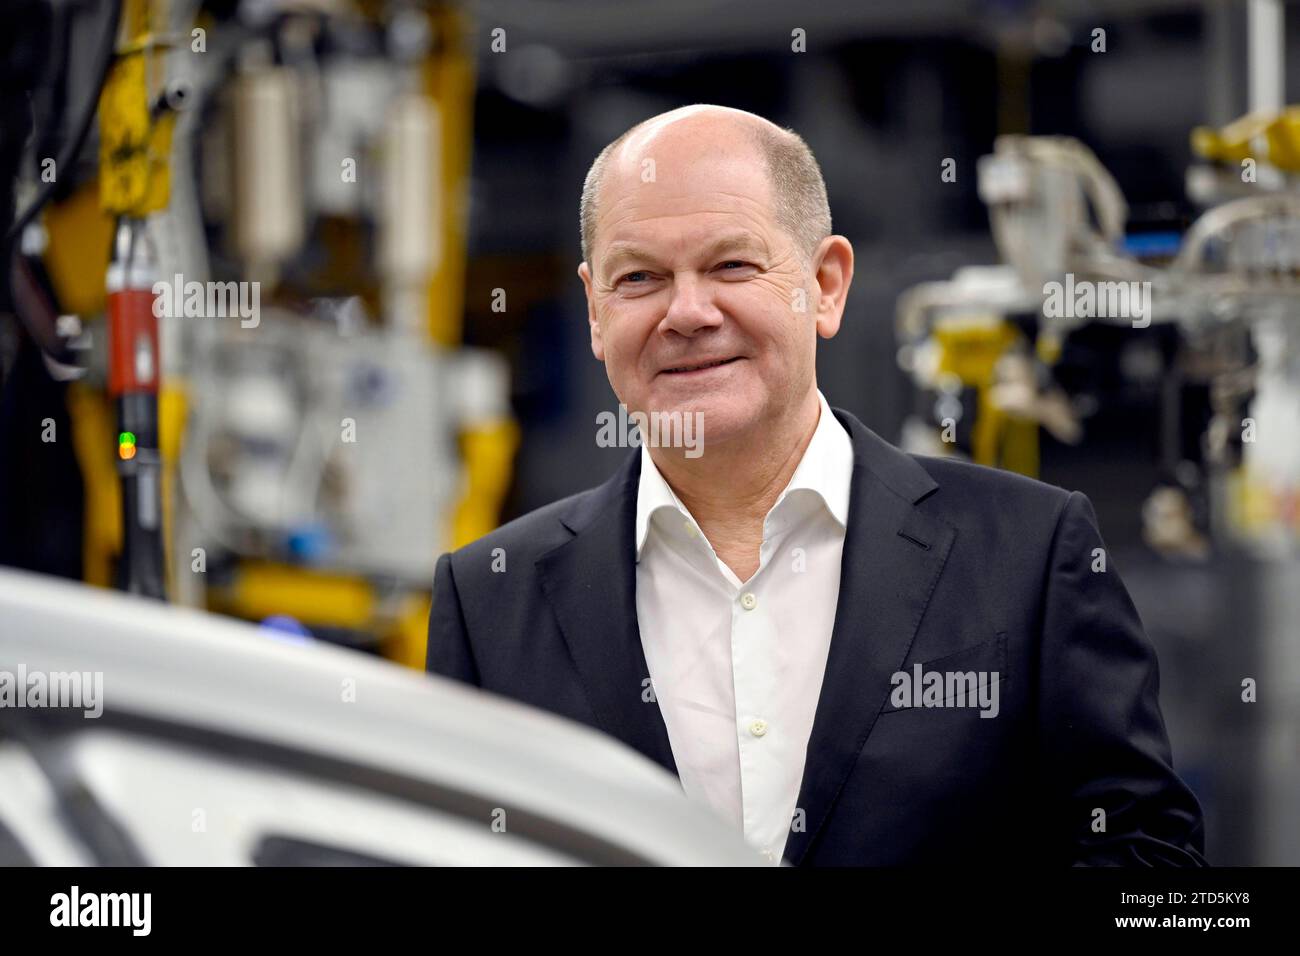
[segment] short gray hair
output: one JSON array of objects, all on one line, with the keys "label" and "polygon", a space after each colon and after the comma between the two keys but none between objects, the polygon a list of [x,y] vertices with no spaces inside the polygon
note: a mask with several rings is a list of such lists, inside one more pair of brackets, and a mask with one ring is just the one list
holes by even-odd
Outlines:
[{"label": "short gray hair", "polygon": [[[832,233],[832,222],[824,179],[816,159],[805,141],[790,128],[781,129],[769,124],[752,124],[745,127],[764,160],[772,192],[775,220],[792,239],[806,260],[810,260],[819,243]],[[580,203],[580,231],[582,257],[588,263],[595,235],[597,198],[609,160],[623,143],[644,124],[637,124],[604,147],[594,160],[585,178]]]}]

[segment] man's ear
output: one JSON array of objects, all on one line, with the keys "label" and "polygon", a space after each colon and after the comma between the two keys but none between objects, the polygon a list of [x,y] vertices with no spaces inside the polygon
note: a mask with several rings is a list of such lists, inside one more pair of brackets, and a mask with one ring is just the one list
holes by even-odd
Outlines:
[{"label": "man's ear", "polygon": [[587,262],[583,261],[576,270],[583,284],[587,303],[592,353],[598,361],[604,362],[604,348],[599,325],[596,318],[594,301],[592,294],[592,279],[590,269]]},{"label": "man's ear", "polygon": [[845,236],[832,235],[822,241],[813,259],[813,272],[818,291],[816,315],[816,326],[819,337],[829,339],[838,332],[854,270],[854,253],[850,242]]}]

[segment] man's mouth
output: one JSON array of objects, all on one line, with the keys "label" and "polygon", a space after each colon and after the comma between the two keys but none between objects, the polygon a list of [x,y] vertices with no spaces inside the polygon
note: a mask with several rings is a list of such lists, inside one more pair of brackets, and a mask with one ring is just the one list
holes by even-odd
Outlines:
[{"label": "man's mouth", "polygon": [[726,365],[738,360],[741,356],[733,356],[735,357],[714,360],[669,368],[663,370],[663,374],[681,374],[702,371],[708,369]]}]

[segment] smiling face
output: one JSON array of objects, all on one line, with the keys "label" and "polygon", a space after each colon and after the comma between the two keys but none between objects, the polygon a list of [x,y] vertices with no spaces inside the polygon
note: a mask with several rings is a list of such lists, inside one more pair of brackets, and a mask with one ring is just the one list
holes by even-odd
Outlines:
[{"label": "smiling face", "polygon": [[[707,446],[750,438],[815,401],[815,351],[817,334],[830,337],[837,329],[843,296],[823,297],[818,282],[818,263],[834,238],[824,240],[810,263],[774,217],[770,183],[762,156],[747,134],[733,124],[695,116],[633,135],[609,161],[600,193],[590,260],[578,269],[586,289],[593,354],[604,363],[613,390],[629,411],[702,413]],[[655,160],[653,181],[643,182],[646,158]]]}]

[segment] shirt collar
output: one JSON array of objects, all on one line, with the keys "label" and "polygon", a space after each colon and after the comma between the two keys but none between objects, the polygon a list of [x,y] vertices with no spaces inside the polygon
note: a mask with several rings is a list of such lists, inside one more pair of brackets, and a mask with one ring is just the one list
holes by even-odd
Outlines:
[{"label": "shirt collar", "polygon": [[[773,513],[794,490],[806,490],[816,494],[840,527],[846,530],[853,462],[852,443],[847,431],[834,415],[819,388],[818,395],[820,410],[818,422],[812,438],[788,484],[773,506]],[[648,534],[651,518],[662,509],[676,510],[693,526],[694,519],[672,490],[653,461],[646,446],[641,444],[641,466],[637,496],[636,527],[636,554],[639,559]]]}]

